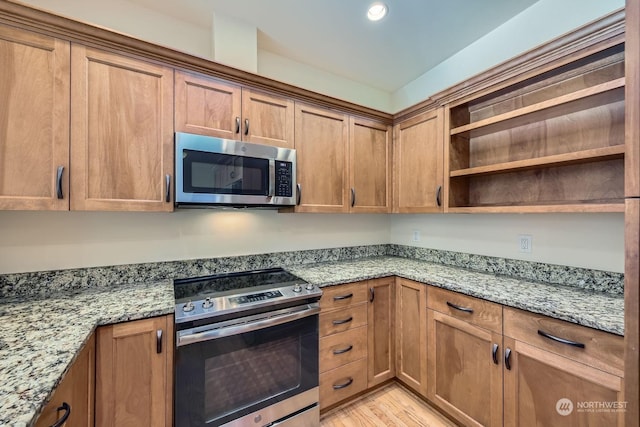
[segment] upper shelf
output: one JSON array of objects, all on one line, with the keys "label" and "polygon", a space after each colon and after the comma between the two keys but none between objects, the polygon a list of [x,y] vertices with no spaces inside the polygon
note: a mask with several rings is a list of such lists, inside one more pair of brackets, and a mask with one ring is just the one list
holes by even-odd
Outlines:
[{"label": "upper shelf", "polygon": [[533,169],[543,167],[549,167],[560,166],[604,160],[611,160],[624,157],[625,149],[625,145],[617,145],[605,147],[560,154],[528,159],[494,164],[450,171],[450,177],[474,176],[499,173],[503,173]]},{"label": "upper shelf", "polygon": [[467,134],[474,137],[493,133],[533,123],[587,109],[624,100],[625,77],[617,79],[538,103],[472,123],[451,129],[450,134],[454,135]]}]

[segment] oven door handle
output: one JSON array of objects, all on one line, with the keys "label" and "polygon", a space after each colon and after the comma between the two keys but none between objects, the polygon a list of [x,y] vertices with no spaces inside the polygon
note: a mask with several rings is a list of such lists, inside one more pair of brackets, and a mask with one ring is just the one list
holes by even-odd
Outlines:
[{"label": "oven door handle", "polygon": [[193,328],[177,332],[176,347],[184,346],[197,343],[240,334],[270,327],[318,314],[321,310],[317,304],[310,304],[301,309],[296,307],[282,311],[275,315],[266,313],[266,316],[249,322],[220,327],[212,324],[210,329],[203,329],[199,328],[196,333]]}]

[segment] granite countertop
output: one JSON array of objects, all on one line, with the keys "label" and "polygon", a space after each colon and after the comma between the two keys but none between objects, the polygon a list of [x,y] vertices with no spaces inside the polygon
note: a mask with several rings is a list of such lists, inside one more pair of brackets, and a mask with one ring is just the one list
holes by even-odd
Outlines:
[{"label": "granite countertop", "polygon": [[[174,301],[172,280],[105,287],[97,287],[38,299],[5,301],[0,306],[0,426],[28,426],[32,424],[84,344],[97,326],[173,313]],[[538,283],[416,260],[394,257],[377,257],[366,259],[322,263],[286,268],[291,272],[321,287],[387,276],[397,276],[463,293],[498,303],[539,313],[621,335],[624,327],[623,297],[575,288]]]},{"label": "granite countertop", "polygon": [[0,426],[26,426],[32,424],[64,374],[97,326],[173,313],[175,307],[172,280],[158,282],[93,289],[31,301],[17,301],[0,304]]}]

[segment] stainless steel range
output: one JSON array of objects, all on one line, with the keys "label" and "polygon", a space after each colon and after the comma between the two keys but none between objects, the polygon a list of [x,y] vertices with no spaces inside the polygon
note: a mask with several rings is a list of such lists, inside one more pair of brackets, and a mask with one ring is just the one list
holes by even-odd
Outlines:
[{"label": "stainless steel range", "polygon": [[174,417],[175,427],[246,426],[319,426],[318,400],[319,396],[318,323],[320,289],[282,269],[269,269],[178,280],[174,280],[176,335]]}]

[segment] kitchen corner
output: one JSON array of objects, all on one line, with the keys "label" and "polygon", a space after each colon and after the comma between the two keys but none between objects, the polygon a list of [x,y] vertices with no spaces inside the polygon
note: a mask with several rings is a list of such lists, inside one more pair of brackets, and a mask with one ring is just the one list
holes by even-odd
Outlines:
[{"label": "kitchen corner", "polygon": [[[621,274],[448,252],[389,245],[374,245],[357,247],[301,251],[173,262],[0,276],[1,303],[0,310],[0,425],[31,426],[89,336],[98,326],[174,313],[173,279],[184,277],[281,266],[309,282],[322,287],[388,276],[397,276],[513,307],[568,321],[619,335],[623,334],[624,321],[623,278]],[[574,282],[575,286],[559,285]]]}]

